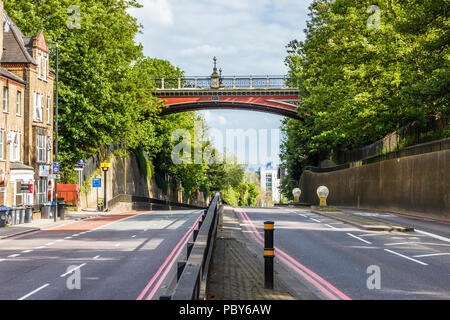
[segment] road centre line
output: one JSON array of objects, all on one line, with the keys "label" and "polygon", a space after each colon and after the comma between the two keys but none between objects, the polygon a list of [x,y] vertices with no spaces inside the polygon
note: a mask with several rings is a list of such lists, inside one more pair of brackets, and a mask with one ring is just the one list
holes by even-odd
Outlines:
[{"label": "road centre line", "polygon": [[427,235],[433,238],[447,242],[450,242],[450,239],[445,237],[441,236],[431,233],[416,229],[415,230],[415,231],[422,234]]},{"label": "road centre line", "polygon": [[60,277],[64,277],[69,274],[82,267],[87,264],[85,263],[82,264],[68,271],[60,276]]},{"label": "road centre line", "polygon": [[45,245],[45,246],[49,246],[54,244],[54,242],[50,242],[46,244]]},{"label": "road centre line", "polygon": [[34,250],[29,249],[31,250],[25,250],[20,253],[29,253],[33,251]]},{"label": "road centre line", "polygon": [[49,284],[49,283],[46,284],[38,288],[22,297],[17,300],[23,300],[27,298],[32,295],[50,285]]},{"label": "road centre line", "polygon": [[401,245],[413,244],[428,245],[445,246],[450,246],[450,244],[431,243],[426,243],[414,241],[412,242],[407,242],[391,243],[385,244],[386,246]]},{"label": "road centre line", "polygon": [[312,218],[309,218],[312,220],[319,223],[323,223],[322,222],[316,219]]},{"label": "road centre line", "polygon": [[348,235],[363,242],[367,244],[372,244],[372,243],[366,240],[354,235],[350,233],[347,233],[347,235]]},{"label": "road centre line", "polygon": [[9,258],[14,258],[20,256],[20,254],[13,254],[9,256],[7,257]]},{"label": "road centre line", "polygon": [[298,214],[301,216],[305,218],[308,218],[308,216],[303,214]]},{"label": "road centre line", "polygon": [[324,224],[327,226],[335,230],[340,230],[340,229],[335,227],[328,224]]},{"label": "road centre line", "polygon": [[396,255],[412,261],[417,263],[423,265],[427,266],[428,264],[425,263],[420,261],[407,256],[403,255],[399,253],[388,249],[383,249],[386,251]]},{"label": "road centre line", "polygon": [[433,254],[429,254],[415,255],[412,257],[428,257],[435,256],[450,255],[450,253],[435,253]]}]

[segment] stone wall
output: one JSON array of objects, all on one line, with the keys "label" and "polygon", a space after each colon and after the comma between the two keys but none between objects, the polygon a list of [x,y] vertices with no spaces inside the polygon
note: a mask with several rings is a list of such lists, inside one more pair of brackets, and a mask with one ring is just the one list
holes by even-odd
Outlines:
[{"label": "stone wall", "polygon": [[[140,174],[136,158],[132,152],[129,157],[121,158],[111,155],[110,159],[106,162],[111,162],[111,167],[107,173],[107,201],[119,195],[124,194],[141,197],[165,200],[178,203],[183,203],[183,198],[181,192],[169,187],[167,194],[158,187],[154,179],[149,179]],[[95,207],[97,202],[97,189],[89,187],[87,192],[81,192],[81,208],[83,209]],[[89,185],[92,186],[92,178],[102,178],[102,188],[98,188],[98,197],[103,199],[104,189],[104,175],[99,168],[89,179]],[[206,203],[201,192],[195,201],[188,201],[187,204],[202,206]]]},{"label": "stone wall", "polygon": [[329,188],[330,194],[327,200],[328,205],[407,211],[434,214],[450,218],[450,150],[436,152],[384,161],[348,169],[325,173],[314,173],[310,171],[305,171],[300,180],[300,187],[303,192],[299,201],[318,205],[319,200],[316,194],[316,188],[323,184]]}]

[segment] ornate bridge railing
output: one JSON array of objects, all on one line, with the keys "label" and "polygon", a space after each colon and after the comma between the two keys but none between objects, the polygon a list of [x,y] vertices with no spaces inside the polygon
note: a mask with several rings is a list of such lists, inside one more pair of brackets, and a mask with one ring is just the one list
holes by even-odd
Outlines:
[{"label": "ornate bridge railing", "polygon": [[[231,89],[282,89],[289,88],[288,83],[289,78],[286,76],[243,76],[238,77],[220,77],[220,88]],[[167,79],[164,78],[160,79],[154,79],[156,88],[159,90],[182,89],[211,89],[211,77],[185,77],[187,78]]]}]

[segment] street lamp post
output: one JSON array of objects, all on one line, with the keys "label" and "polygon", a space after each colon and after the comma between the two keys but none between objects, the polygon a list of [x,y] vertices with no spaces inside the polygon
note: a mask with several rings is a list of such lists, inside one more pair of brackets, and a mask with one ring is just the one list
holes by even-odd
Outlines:
[{"label": "street lamp post", "polygon": [[[58,116],[59,88],[59,41],[62,40],[66,40],[63,38],[56,38],[56,88],[55,111],[55,160],[53,161],[57,162],[58,160]],[[54,222],[58,221],[57,220],[58,208],[58,193],[57,189],[58,183],[56,176],[55,179],[55,205]],[[64,218],[62,215],[62,220],[64,220]]]}]

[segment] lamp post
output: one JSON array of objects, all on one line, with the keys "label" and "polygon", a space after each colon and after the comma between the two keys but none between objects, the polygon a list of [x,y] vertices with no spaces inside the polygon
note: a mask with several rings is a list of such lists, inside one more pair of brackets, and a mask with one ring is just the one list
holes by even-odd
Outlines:
[{"label": "lamp post", "polygon": [[317,190],[317,194],[320,200],[320,206],[327,206],[326,200],[329,194],[329,189],[325,186],[319,186]]},{"label": "lamp post", "polygon": [[[64,40],[64,38],[56,38],[56,88],[55,111],[55,162],[59,161],[58,160],[58,111],[59,93],[58,88],[59,90],[59,42],[60,40]],[[58,192],[57,190],[58,180],[55,176],[55,205],[54,222],[58,221],[57,220],[58,208]]]}]

